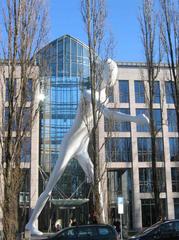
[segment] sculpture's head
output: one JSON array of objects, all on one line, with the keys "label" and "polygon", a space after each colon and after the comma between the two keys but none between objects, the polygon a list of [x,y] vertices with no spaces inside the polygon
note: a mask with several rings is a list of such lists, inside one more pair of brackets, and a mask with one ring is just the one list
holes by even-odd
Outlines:
[{"label": "sculpture's head", "polygon": [[116,62],[109,58],[104,64],[104,67],[102,76],[105,87],[109,87],[113,86],[116,82],[117,78],[118,68]]}]

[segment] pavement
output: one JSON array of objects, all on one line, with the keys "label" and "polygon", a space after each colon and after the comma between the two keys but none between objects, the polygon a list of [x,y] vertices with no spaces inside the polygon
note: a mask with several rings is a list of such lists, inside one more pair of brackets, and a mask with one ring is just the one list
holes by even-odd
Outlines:
[{"label": "pavement", "polygon": [[35,240],[48,239],[48,237],[52,236],[54,233],[45,233],[41,236],[31,236],[30,238],[26,238],[26,239],[31,240]]}]

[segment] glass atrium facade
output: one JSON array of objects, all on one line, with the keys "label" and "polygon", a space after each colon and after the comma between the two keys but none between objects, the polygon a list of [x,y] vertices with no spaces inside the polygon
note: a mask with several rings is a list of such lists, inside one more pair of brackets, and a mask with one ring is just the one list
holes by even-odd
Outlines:
[{"label": "glass atrium facade", "polygon": [[[50,173],[59,157],[59,150],[63,137],[69,130],[74,120],[77,108],[81,90],[89,84],[89,68],[88,47],[73,37],[66,35],[47,45],[40,53],[40,61],[43,61],[43,66],[46,65],[45,71],[41,70],[42,85],[42,89],[44,89],[45,96],[45,100],[42,106],[40,126],[40,139],[41,143],[40,152],[40,163],[41,167],[46,173]],[[64,189],[67,195],[72,193],[81,180],[80,178],[85,178],[83,171],[78,165],[77,161],[73,160],[67,168],[61,180],[60,188]],[[75,169],[78,168],[78,171],[75,170],[75,174],[71,174],[71,168]],[[67,178],[66,174],[70,174]]]}]

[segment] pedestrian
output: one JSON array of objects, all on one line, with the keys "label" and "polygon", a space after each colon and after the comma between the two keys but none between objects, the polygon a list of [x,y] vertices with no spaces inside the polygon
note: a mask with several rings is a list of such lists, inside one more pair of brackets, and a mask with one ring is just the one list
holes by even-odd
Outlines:
[{"label": "pedestrian", "polygon": [[60,223],[62,223],[61,219],[58,219],[55,223],[55,231],[60,231],[62,228],[62,224]]},{"label": "pedestrian", "polygon": [[72,221],[71,226],[76,226],[77,225],[77,221],[76,218],[73,218]]},{"label": "pedestrian", "polygon": [[116,221],[114,221],[113,225],[115,228],[119,236],[120,236],[121,229],[120,228],[120,221],[118,220]]},{"label": "pedestrian", "polygon": [[62,228],[63,227],[59,224],[56,225],[56,230],[57,232],[61,230]]},{"label": "pedestrian", "polygon": [[69,227],[73,226],[72,225],[73,220],[74,219],[70,218],[69,223]]}]

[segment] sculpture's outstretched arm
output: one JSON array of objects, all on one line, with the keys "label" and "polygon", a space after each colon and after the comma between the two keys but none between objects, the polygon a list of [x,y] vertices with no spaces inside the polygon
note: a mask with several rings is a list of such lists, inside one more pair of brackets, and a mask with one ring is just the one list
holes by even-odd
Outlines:
[{"label": "sculpture's outstretched arm", "polygon": [[119,111],[112,110],[107,108],[104,106],[102,106],[101,109],[101,111],[107,119],[110,119],[115,120],[119,122],[133,122],[144,125],[145,124],[149,124],[149,120],[145,114],[141,114],[136,116],[132,116],[124,113],[122,113]]}]

